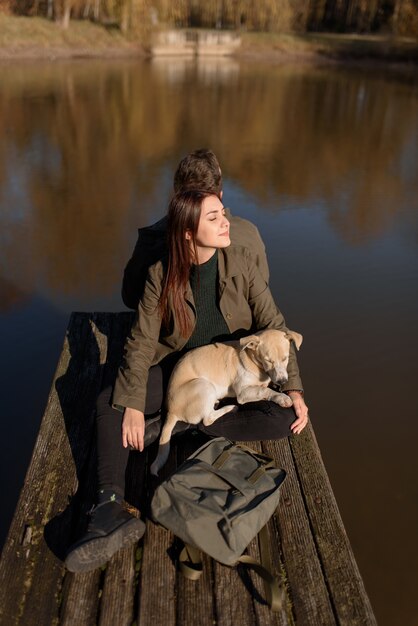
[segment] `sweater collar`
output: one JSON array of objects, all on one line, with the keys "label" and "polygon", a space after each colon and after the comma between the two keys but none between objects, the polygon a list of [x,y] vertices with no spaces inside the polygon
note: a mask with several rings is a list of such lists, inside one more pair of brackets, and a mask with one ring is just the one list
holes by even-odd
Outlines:
[{"label": "sweater collar", "polygon": [[[239,268],[233,254],[230,252],[231,245],[226,248],[218,249],[218,269],[219,281],[221,285],[220,295],[222,295],[224,289],[227,281],[234,276],[238,275],[240,273]],[[194,300],[190,281],[188,281],[186,289],[185,297],[194,307]]]},{"label": "sweater collar", "polygon": [[190,274],[191,278],[198,275],[202,277],[209,275],[214,272],[218,262],[218,250],[215,250],[215,253],[205,262],[201,264],[197,265],[192,265],[191,267]]}]

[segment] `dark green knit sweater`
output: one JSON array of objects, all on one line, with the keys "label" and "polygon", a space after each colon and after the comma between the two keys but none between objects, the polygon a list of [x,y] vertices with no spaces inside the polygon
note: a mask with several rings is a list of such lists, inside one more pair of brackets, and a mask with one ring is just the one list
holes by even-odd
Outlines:
[{"label": "dark green knit sweater", "polygon": [[193,264],[190,274],[190,282],[194,298],[196,310],[196,325],[193,333],[184,348],[186,350],[205,345],[217,340],[225,340],[230,336],[230,332],[226,323],[220,311],[218,303],[218,251],[213,255],[207,262],[197,266]]}]

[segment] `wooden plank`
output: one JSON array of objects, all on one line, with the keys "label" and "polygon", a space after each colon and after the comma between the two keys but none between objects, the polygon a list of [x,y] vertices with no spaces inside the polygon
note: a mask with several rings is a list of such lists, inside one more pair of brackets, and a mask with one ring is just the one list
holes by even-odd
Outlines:
[{"label": "wooden plank", "polygon": [[[255,618],[255,623],[259,626],[293,626],[293,620],[290,601],[285,592],[284,594],[285,599],[282,609],[276,612],[271,610],[266,600],[266,596],[263,579],[255,573],[242,566],[238,566],[238,570],[243,580],[245,586],[246,592],[252,599]],[[277,577],[278,581],[281,581],[280,562],[275,559],[275,545],[270,542],[270,554],[272,562],[271,572]],[[249,545],[245,552],[260,562],[260,552],[257,537]],[[271,524],[268,524],[269,536],[272,537],[271,530]]]},{"label": "wooden plank", "polygon": [[277,462],[288,474],[281,488],[281,497],[276,515],[276,523],[282,551],[285,571],[289,586],[295,624],[308,625],[325,624],[329,626],[336,623],[334,612],[329,597],[315,543],[312,536],[309,521],[305,507],[305,499],[300,485],[288,439],[276,441],[265,441],[262,446],[265,453],[273,457]]},{"label": "wooden plank", "polygon": [[100,569],[90,572],[76,575],[68,573],[65,578],[63,589],[63,599],[61,607],[59,624],[62,626],[91,626],[96,623],[99,603],[99,597],[100,581],[102,573]]},{"label": "wooden plank", "polygon": [[91,416],[99,378],[100,365],[96,339],[87,325],[85,316],[72,315],[55,377],[55,384],[51,390],[32,458],[3,553],[0,565],[0,617],[9,624],[57,624],[63,575],[62,550],[68,544],[73,511],[69,510],[67,515],[59,515],[67,508],[69,498],[76,490],[91,444],[93,430]]},{"label": "wooden plank", "polygon": [[211,558],[206,555],[202,555],[203,559],[203,573],[201,577],[198,581],[192,581],[188,580],[179,572],[177,572],[177,623],[183,626],[195,626],[197,623],[200,626],[213,626],[216,622],[214,615],[213,587],[213,563]]},{"label": "wooden plank", "polygon": [[141,588],[139,606],[138,623],[145,626],[150,624],[150,616],[152,616],[152,623],[167,626],[173,626],[176,622],[176,571],[175,564],[166,556],[173,542],[173,536],[164,529],[148,521],[144,542],[140,584]]},{"label": "wooden plank", "polygon": [[[291,600],[288,595],[288,589],[286,585],[286,577],[284,565],[282,561],[281,552],[280,539],[276,532],[274,525],[274,519],[271,519],[268,525],[269,547],[272,574],[276,577],[283,591],[283,606],[282,610],[276,612],[272,612],[266,601],[266,595],[263,581],[260,576],[254,573],[249,574],[251,584],[253,588],[252,598],[257,622],[258,626],[293,626],[294,622],[293,620]],[[257,560],[262,561],[257,537],[249,545],[247,550],[248,554]],[[263,452],[261,442],[244,442],[257,452]]]},{"label": "wooden plank", "polygon": [[134,605],[136,565],[136,545],[119,551],[112,559],[109,563],[106,569],[103,592],[100,601],[100,614],[98,622],[99,626],[131,626],[134,620]]},{"label": "wooden plank", "polygon": [[[172,547],[174,538],[172,533],[147,519],[146,526],[146,532],[144,537],[142,563],[140,573],[139,606],[137,621],[140,626],[148,626],[151,620],[153,624],[164,624],[164,626],[174,626],[176,622],[176,596],[177,592],[176,583],[176,563],[169,556],[172,552]],[[176,447],[173,446],[166,464],[159,475],[162,480],[177,467],[176,455]],[[145,481],[147,488],[147,498],[149,501],[154,483],[145,476]],[[151,459],[155,458],[156,448],[154,444],[147,451],[147,455]]]},{"label": "wooden plank", "polygon": [[[86,451],[86,456],[78,490],[75,494],[72,503],[74,511],[74,520],[71,537],[69,544],[80,536],[85,531],[88,520],[87,511],[92,507],[96,482],[96,464],[94,428],[94,407],[97,396],[106,376],[106,359],[111,342],[110,337],[111,319],[108,315],[99,313],[92,316],[88,314],[78,314],[84,323],[93,343],[93,351],[86,354],[87,358],[93,357],[96,367],[91,371],[93,385],[89,421],[90,428],[89,447]],[[98,614],[101,578],[94,572],[87,574],[74,575],[64,570],[63,604],[60,613],[60,621],[70,624],[73,617],[82,622],[88,623],[90,616]],[[89,367],[88,363],[83,363],[81,367]],[[75,336],[72,340],[75,344],[77,340]],[[90,596],[91,606],[87,603]],[[78,414],[77,407],[72,408]],[[80,439],[83,438],[83,434],[79,433]],[[73,422],[77,423],[77,417]],[[66,583],[69,578],[70,584]]]},{"label": "wooden plank", "polygon": [[257,623],[256,620],[252,599],[245,586],[236,568],[231,568],[214,562],[214,580],[215,608],[218,626],[236,626],[237,623],[241,626],[252,626]]},{"label": "wooden plank", "polygon": [[377,623],[346,533],[313,430],[310,423],[301,435],[290,439],[290,444],[295,460],[301,487],[303,491],[307,510],[323,571],[338,623],[342,626],[373,626]]}]

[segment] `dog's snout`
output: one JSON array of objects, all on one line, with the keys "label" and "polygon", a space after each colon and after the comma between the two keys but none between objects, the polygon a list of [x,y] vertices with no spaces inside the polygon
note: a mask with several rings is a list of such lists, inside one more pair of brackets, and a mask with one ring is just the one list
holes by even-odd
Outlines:
[{"label": "dog's snout", "polygon": [[279,371],[275,370],[277,369],[273,369],[268,372],[268,373],[272,381],[277,384],[281,384],[286,383],[288,379],[287,372]]}]

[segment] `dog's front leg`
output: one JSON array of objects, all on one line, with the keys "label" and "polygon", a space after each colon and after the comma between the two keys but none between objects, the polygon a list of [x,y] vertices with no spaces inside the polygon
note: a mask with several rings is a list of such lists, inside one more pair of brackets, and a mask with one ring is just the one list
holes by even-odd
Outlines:
[{"label": "dog's front leg", "polygon": [[243,404],[260,400],[267,400],[272,401],[285,408],[292,406],[293,402],[289,396],[283,393],[272,390],[268,387],[254,386],[249,386],[244,388],[237,393],[237,400],[239,404]]}]

